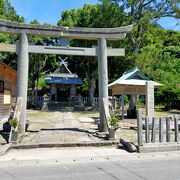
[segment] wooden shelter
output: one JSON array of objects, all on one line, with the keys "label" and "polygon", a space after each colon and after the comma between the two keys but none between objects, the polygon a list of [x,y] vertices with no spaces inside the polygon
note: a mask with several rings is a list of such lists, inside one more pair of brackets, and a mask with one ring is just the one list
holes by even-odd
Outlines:
[{"label": "wooden shelter", "polygon": [[0,63],[0,120],[5,119],[7,119],[9,115],[9,112],[10,104],[15,102],[16,98],[16,77],[17,79],[16,71],[12,69],[12,68],[7,65],[3,63]]},{"label": "wooden shelter", "polygon": [[[146,95],[146,82],[151,80],[147,77],[136,67],[126,72],[118,79],[108,85],[108,87],[111,91],[112,92],[112,96],[121,95],[122,97],[121,103],[122,109],[122,119],[124,119],[124,95],[130,95],[130,103],[127,115],[130,115],[130,117],[135,115],[136,111],[136,103],[137,95]],[[155,82],[153,82],[154,86],[154,88],[157,88],[162,86],[162,84]]]}]

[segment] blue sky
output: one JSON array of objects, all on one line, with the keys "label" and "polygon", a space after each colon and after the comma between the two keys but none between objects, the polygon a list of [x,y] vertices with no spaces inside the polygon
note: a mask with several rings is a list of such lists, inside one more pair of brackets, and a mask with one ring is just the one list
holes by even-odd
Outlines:
[{"label": "blue sky", "polygon": [[[58,20],[60,19],[62,11],[67,10],[74,8],[78,8],[83,6],[85,2],[86,3],[90,4],[94,4],[98,2],[98,0],[9,0],[14,7],[18,14],[24,17],[26,22],[30,22],[30,21],[35,19],[39,21],[42,24],[46,22],[51,24],[56,25]],[[179,20],[175,20],[171,18],[162,18],[159,22],[164,28],[169,29],[180,31],[180,22]],[[179,23],[179,25],[175,24]]]},{"label": "blue sky", "polygon": [[83,7],[84,3],[93,4],[95,4],[99,1],[97,0],[9,0],[14,7],[18,14],[24,17],[26,22],[28,22],[35,19],[39,21],[41,23],[47,22],[51,24],[56,25],[58,20],[60,19],[62,11],[67,10],[74,8],[76,8]]}]

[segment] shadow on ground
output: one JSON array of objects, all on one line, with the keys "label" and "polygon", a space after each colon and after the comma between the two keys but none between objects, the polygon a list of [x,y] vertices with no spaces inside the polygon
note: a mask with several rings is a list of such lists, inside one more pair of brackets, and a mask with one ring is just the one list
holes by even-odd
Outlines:
[{"label": "shadow on ground", "polygon": [[93,132],[88,131],[88,130],[77,128],[42,128],[41,131],[71,131],[75,132],[84,133],[88,134],[89,136],[93,136],[99,139],[103,140],[107,140],[107,139],[106,135],[102,136],[101,134],[101,136],[97,133],[99,132],[97,128],[97,131]]}]

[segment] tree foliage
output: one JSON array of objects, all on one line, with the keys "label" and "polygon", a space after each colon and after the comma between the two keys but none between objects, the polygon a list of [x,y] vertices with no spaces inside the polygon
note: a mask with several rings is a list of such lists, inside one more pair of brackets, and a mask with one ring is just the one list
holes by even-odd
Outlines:
[{"label": "tree foliage", "polygon": [[153,27],[149,28],[149,32],[146,32],[146,37],[145,35],[144,40],[148,43],[144,47],[140,49],[140,51],[136,56],[135,54],[136,61],[136,65],[149,77],[153,80],[161,82],[164,86],[158,90],[156,95],[157,95],[158,102],[165,103],[167,108],[169,109],[172,107],[177,106],[177,105],[180,100],[180,40],[179,42],[180,37],[180,33],[178,32],[170,31],[161,29],[157,27],[151,26]]},{"label": "tree foliage", "polygon": [[[11,21],[20,22],[24,22],[24,18],[18,15],[15,10],[13,6],[12,6],[8,0],[0,0],[0,19],[3,19]],[[16,54],[12,53],[1,53],[0,51],[0,62],[4,62],[9,65],[15,69],[17,68],[17,58]],[[13,35],[0,33],[0,43],[4,42],[7,43],[14,43],[16,42],[18,38],[17,35]]]}]

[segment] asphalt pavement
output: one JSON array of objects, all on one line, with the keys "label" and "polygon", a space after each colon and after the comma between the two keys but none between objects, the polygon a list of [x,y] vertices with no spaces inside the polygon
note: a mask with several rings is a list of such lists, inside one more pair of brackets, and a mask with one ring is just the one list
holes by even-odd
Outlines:
[{"label": "asphalt pavement", "polygon": [[99,147],[101,148],[93,147],[85,148],[53,148],[21,150],[11,150],[5,155],[0,157],[0,179],[5,180],[23,180],[27,179],[36,180],[53,179],[57,180],[72,179],[98,180],[115,179],[125,180],[129,179],[160,180],[176,180],[180,179],[179,171],[180,163],[180,152],[152,153],[141,154],[135,153],[129,153],[123,150],[112,147]]}]

